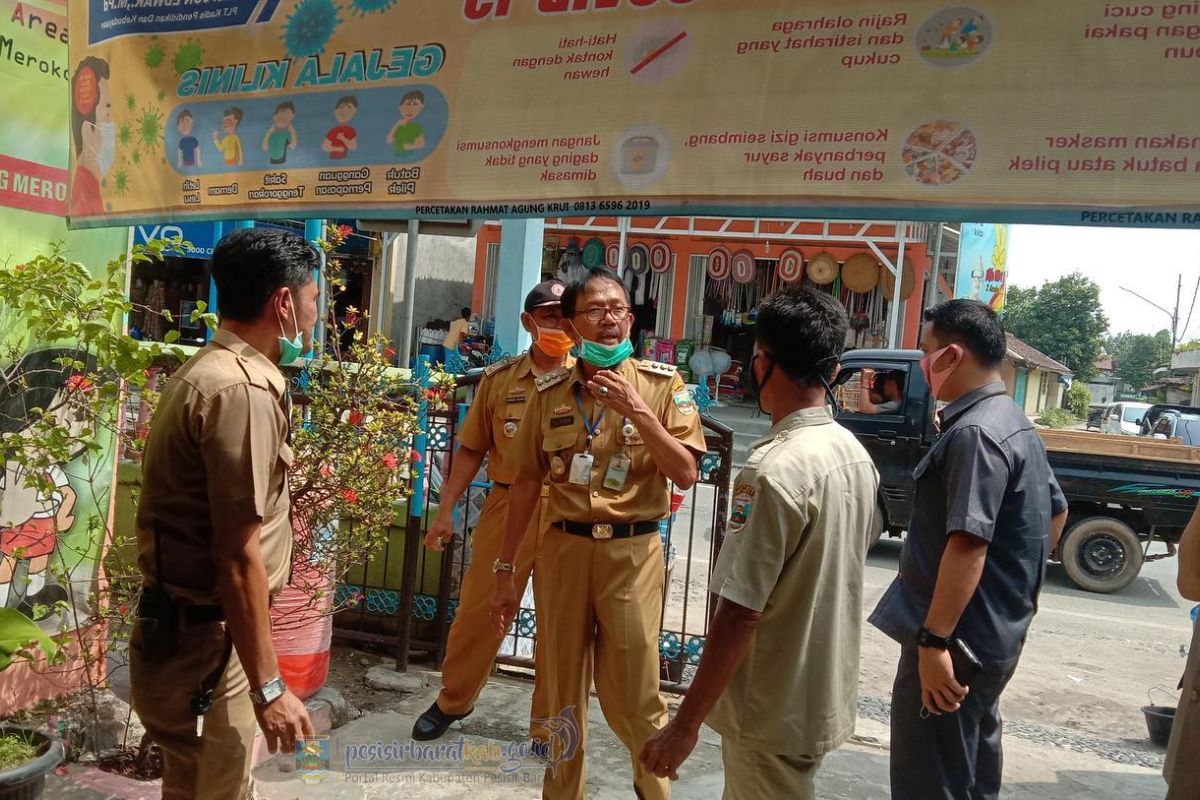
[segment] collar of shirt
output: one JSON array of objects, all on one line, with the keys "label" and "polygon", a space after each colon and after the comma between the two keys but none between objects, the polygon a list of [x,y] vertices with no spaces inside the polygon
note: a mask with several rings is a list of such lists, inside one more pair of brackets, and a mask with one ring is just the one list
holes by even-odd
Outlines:
[{"label": "collar of shirt", "polygon": [[751,446],[751,451],[797,430],[807,427],[831,424],[835,421],[829,408],[824,406],[797,410],[780,421],[771,428],[764,437],[754,442]]},{"label": "collar of shirt", "polygon": [[1007,394],[1007,388],[1003,382],[998,381],[983,385],[962,396],[948,405],[941,412],[943,433],[958,418],[982,401],[991,397]]},{"label": "collar of shirt", "polygon": [[[585,362],[581,359],[576,359],[573,367],[572,384],[579,384],[586,389],[588,380],[584,372]],[[607,370],[618,374],[632,382],[631,372],[634,368],[631,359],[627,359],[620,364]]]},{"label": "collar of shirt", "polygon": [[218,328],[212,339],[212,343],[230,351],[245,359],[250,366],[267,380],[277,396],[283,397],[286,389],[286,380],[276,365],[272,363],[261,353],[232,332],[224,328]]}]

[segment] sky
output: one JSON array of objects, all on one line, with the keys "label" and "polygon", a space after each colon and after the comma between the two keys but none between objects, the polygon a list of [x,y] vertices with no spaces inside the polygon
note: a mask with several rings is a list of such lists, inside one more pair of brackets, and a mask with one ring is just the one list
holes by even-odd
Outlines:
[{"label": "sky", "polygon": [[[1169,309],[1174,306],[1178,275],[1183,274],[1183,291],[1181,297],[1181,328],[1186,318],[1200,274],[1200,231],[1157,230],[1016,225],[1010,236],[1008,262],[1008,284],[1027,288],[1079,271],[1100,285],[1102,305],[1109,320],[1111,335],[1126,331],[1151,334],[1170,328],[1170,316],[1120,289],[1124,286]],[[1189,328],[1179,336],[1181,341],[1200,338],[1200,300],[1198,300]]]}]

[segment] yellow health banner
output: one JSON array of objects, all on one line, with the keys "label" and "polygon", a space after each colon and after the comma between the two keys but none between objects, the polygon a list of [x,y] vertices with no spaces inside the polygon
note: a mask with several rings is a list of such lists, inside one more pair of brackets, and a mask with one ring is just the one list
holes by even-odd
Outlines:
[{"label": "yellow health banner", "polygon": [[812,214],[827,216],[1200,227],[1200,111],[1194,79],[1200,60],[1200,3],[1008,0],[964,6],[936,2],[855,0],[69,0],[73,153],[69,218],[74,227],[240,217],[491,217],[597,213]]}]

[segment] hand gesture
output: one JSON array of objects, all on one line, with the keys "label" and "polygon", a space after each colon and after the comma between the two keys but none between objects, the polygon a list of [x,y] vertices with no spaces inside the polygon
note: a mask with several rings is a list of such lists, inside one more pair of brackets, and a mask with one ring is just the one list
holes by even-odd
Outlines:
[{"label": "hand gesture", "polygon": [[919,651],[919,671],[922,689],[922,701],[925,708],[930,714],[952,713],[957,711],[969,692],[968,688],[960,685],[954,677],[953,664],[949,651],[936,648],[921,647]]},{"label": "hand gesture", "polygon": [[297,738],[315,736],[315,731],[304,705],[290,690],[286,690],[282,696],[266,706],[255,706],[254,711],[264,735],[270,753],[294,751]]},{"label": "hand gesture", "polygon": [[677,720],[673,720],[660,730],[647,741],[640,755],[640,760],[645,769],[659,777],[666,777],[672,780],[678,780],[677,770],[693,751],[698,741],[698,731],[681,726]]},{"label": "hand gesture", "polygon": [[619,373],[609,370],[603,370],[596,373],[593,379],[587,383],[588,389],[597,400],[606,404],[618,413],[627,418],[633,418],[635,414],[646,409],[645,403],[632,385]]},{"label": "hand gesture", "polygon": [[439,511],[428,531],[424,540],[426,547],[435,552],[441,552],[445,550],[445,546],[453,537],[452,519],[445,516]]}]

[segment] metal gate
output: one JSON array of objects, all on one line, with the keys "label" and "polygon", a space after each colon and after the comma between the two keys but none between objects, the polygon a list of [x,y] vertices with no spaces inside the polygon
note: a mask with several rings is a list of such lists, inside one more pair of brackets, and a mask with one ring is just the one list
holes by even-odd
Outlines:
[{"label": "metal gate", "polygon": [[[362,599],[356,607],[335,617],[335,635],[345,639],[395,645],[398,670],[406,668],[411,655],[421,655],[439,665],[444,655],[447,636],[456,611],[459,586],[470,561],[470,532],[490,486],[480,475],[455,511],[455,538],[442,554],[430,552],[422,542],[439,497],[439,473],[448,475],[456,429],[467,413],[481,375],[460,376],[454,399],[446,407],[428,410],[426,441],[418,443],[421,471],[401,525],[394,528],[386,549],[359,570],[354,570],[338,588],[338,601],[354,595]],[[732,463],[733,432],[716,421],[701,417],[709,452],[701,460],[699,481],[690,491],[674,494],[671,517],[662,523],[666,574],[659,644],[664,692],[685,692],[702,654],[712,610],[708,580],[723,538],[728,511]],[[502,646],[498,663],[533,671],[537,624],[529,590]]]}]

